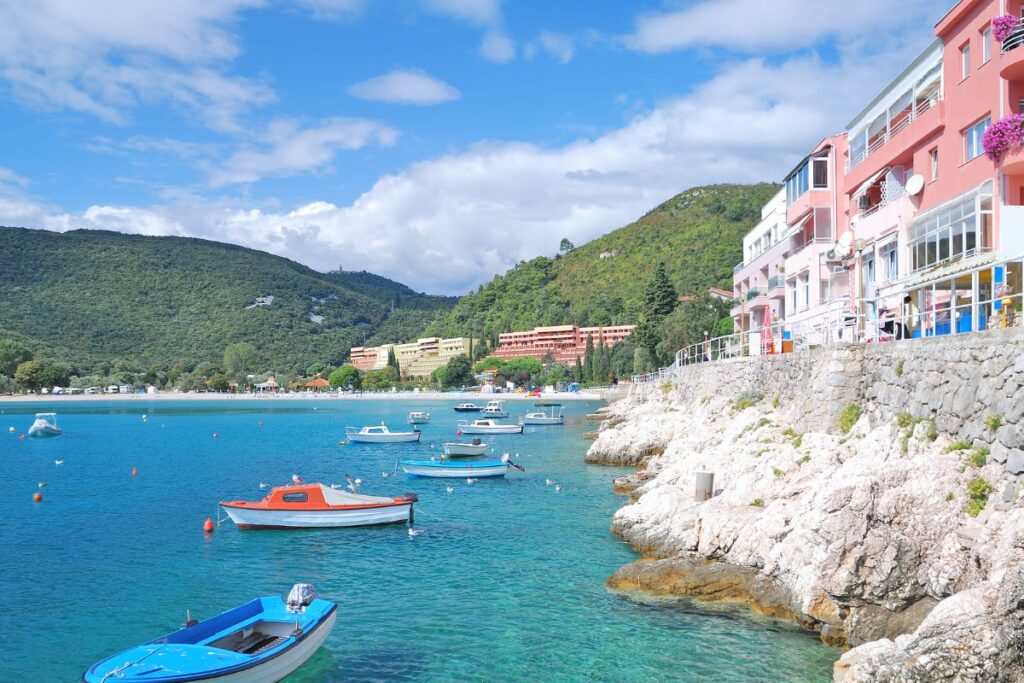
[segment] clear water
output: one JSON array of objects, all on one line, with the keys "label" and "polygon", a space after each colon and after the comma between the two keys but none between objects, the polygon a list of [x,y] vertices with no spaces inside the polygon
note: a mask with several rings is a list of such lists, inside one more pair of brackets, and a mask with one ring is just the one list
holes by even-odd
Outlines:
[{"label": "clear water", "polygon": [[[583,465],[585,415],[597,404],[569,403],[566,427],[531,427],[526,435],[490,437],[498,451],[516,452],[528,471],[472,484],[382,476],[399,458],[428,456],[454,435],[457,415],[441,402],[286,401],[0,404],[0,651],[0,680],[74,681],[93,661],[178,627],[188,608],[201,619],[260,595],[285,594],[294,582],[310,582],[340,605],[338,624],[323,648],[288,681],[658,681],[827,681],[837,654],[810,634],[736,610],[698,608],[688,603],[640,603],[606,591],[605,578],[637,555],[608,532],[610,517],[623,500],[610,492],[610,480],[622,470]],[[259,483],[286,484],[294,472],[310,481],[343,482],[345,472],[363,478],[362,492],[373,494],[419,493],[416,538],[403,527],[310,531],[239,531],[228,522],[208,538],[200,530],[221,499],[260,499]],[[338,446],[345,427],[386,421],[397,428],[416,407],[432,410],[422,444]],[[65,435],[51,440],[19,439],[6,428],[26,431],[36,410],[56,409]],[[42,504],[31,502],[39,481],[47,482]],[[549,477],[563,484],[561,493],[544,484]]]}]

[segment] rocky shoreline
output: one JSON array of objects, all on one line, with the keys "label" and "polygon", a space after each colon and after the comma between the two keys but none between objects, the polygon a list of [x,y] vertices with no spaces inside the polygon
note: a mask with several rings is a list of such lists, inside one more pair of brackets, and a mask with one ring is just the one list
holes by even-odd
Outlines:
[{"label": "rocky shoreline", "polygon": [[[849,649],[835,665],[836,681],[1024,680],[1024,510],[1018,501],[1020,482],[989,456],[988,449],[940,435],[932,422],[901,414],[886,421],[868,412],[847,415],[848,430],[798,432],[786,411],[786,396],[702,396],[667,385],[638,388],[628,397],[604,409],[598,437],[586,454],[586,462],[639,466],[639,472],[615,480],[615,490],[631,497],[612,520],[612,530],[644,556],[616,572],[607,582],[614,589],[745,604],[757,612],[796,623],[819,634],[824,642]],[[704,503],[695,500],[695,471],[713,471],[715,495]]]}]

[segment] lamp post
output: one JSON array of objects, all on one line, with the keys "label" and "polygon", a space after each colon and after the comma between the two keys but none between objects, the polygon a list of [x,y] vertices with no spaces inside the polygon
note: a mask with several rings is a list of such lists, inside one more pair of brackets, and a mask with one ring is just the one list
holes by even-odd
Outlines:
[{"label": "lamp post", "polygon": [[863,273],[863,252],[866,247],[866,241],[863,239],[854,239],[853,246],[857,254],[856,271],[857,269],[857,283],[856,287],[857,295],[857,304],[856,308],[858,339],[862,341],[864,333],[864,321],[865,309],[864,305],[865,291],[865,281]]}]

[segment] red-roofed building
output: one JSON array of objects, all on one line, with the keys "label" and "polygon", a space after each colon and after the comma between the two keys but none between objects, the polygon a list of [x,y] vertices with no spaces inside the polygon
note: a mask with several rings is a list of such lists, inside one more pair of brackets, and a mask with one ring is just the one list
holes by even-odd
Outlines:
[{"label": "red-roofed building", "polygon": [[559,363],[570,364],[578,357],[584,357],[588,337],[592,338],[595,346],[602,344],[608,348],[627,338],[636,325],[625,325],[598,327],[578,327],[574,325],[557,326],[538,327],[528,331],[504,333],[499,335],[499,344],[492,356],[508,360],[516,358],[528,357],[540,360],[548,353]]}]

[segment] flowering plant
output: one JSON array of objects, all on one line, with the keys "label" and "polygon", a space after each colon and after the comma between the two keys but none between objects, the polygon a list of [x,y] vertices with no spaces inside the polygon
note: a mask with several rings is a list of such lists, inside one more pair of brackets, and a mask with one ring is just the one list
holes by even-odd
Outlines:
[{"label": "flowering plant", "polygon": [[1017,16],[1011,15],[1004,15],[995,18],[992,22],[992,33],[995,40],[1001,42],[1010,35],[1010,33],[1019,25],[1020,20]]},{"label": "flowering plant", "polygon": [[1024,115],[1018,114],[1011,114],[990,125],[982,136],[982,145],[987,157],[994,162],[999,162],[1011,148],[1024,146]]}]

